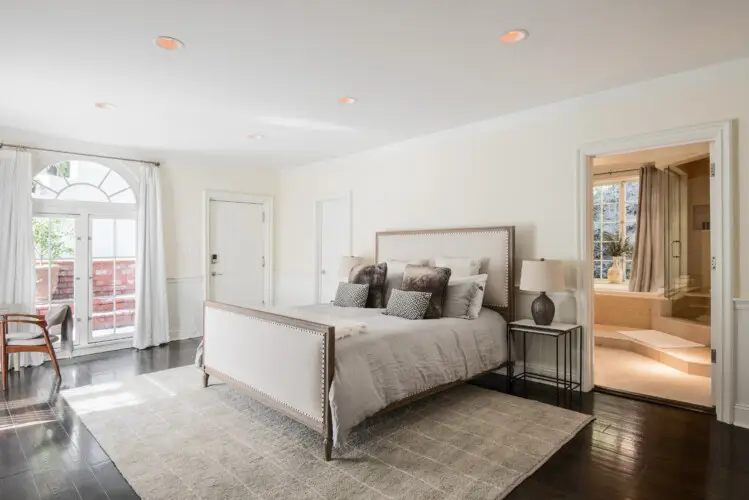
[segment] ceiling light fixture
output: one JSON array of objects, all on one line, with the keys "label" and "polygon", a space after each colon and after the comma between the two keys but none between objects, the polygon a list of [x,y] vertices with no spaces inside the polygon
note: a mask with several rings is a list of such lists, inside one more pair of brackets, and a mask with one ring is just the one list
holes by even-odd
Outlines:
[{"label": "ceiling light fixture", "polygon": [[184,48],[184,43],[178,39],[172,37],[164,36],[158,36],[154,41],[155,44],[162,49],[171,51],[178,50]]},{"label": "ceiling light fixture", "polygon": [[357,99],[353,97],[347,96],[338,99],[339,104],[344,104],[348,105],[353,104],[357,102]]},{"label": "ceiling light fixture", "polygon": [[249,136],[248,134],[248,139],[253,140],[260,140],[264,138],[265,136],[261,134],[250,134]]},{"label": "ceiling light fixture", "polygon": [[525,40],[529,35],[528,31],[521,29],[516,30],[512,30],[505,33],[501,36],[500,41],[502,43],[510,44],[513,43],[517,43]]},{"label": "ceiling light fixture", "polygon": [[115,109],[117,107],[113,104],[108,102],[98,102],[93,105],[98,109],[111,110]]}]

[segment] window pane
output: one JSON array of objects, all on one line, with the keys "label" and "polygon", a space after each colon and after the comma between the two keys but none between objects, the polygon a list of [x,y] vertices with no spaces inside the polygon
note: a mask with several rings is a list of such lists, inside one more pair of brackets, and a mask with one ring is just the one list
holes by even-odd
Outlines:
[{"label": "window pane", "polygon": [[596,243],[595,245],[594,243],[594,259],[596,260],[600,260],[602,256],[602,252],[601,245],[600,243]]},{"label": "window pane", "polygon": [[[619,230],[619,224],[613,223],[614,224],[606,223],[608,224],[603,224],[603,233],[609,235],[614,235],[618,234]],[[606,238],[602,236],[602,240],[606,240]]]},{"label": "window pane", "polygon": [[637,202],[639,195],[639,181],[634,181],[625,183],[626,197],[626,202]]},{"label": "window pane", "polygon": [[609,268],[613,265],[613,260],[603,260],[602,263],[602,268],[601,275],[602,279],[607,279],[608,277],[608,272]]},{"label": "window pane", "polygon": [[620,184],[613,184],[611,185],[606,185],[602,186],[603,199],[601,200],[605,203],[611,203],[618,204],[620,196]]},{"label": "window pane", "polygon": [[91,242],[92,256],[94,258],[114,257],[114,221],[111,219],[91,219],[91,234],[92,238]]},{"label": "window pane", "polygon": [[136,240],[135,225],[135,220],[119,219],[115,221],[116,235],[116,250],[115,254],[118,258],[131,257],[135,257]]},{"label": "window pane", "polygon": [[626,203],[625,212],[625,216],[627,221],[631,221],[635,222],[637,218],[638,204],[636,203]]},{"label": "window pane", "polygon": [[634,245],[636,241],[636,224],[632,223],[633,224],[627,224],[626,227],[626,236],[631,244],[634,246]]},{"label": "window pane", "polygon": [[58,199],[63,200],[91,201],[98,202],[108,202],[109,200],[105,193],[96,187],[85,184],[78,184],[76,185],[72,185],[58,194]]},{"label": "window pane", "polygon": [[593,220],[598,222],[601,218],[601,213],[602,209],[600,204],[594,204],[593,207]]},{"label": "window pane", "polygon": [[601,268],[600,263],[599,261],[595,261],[594,264],[594,279],[600,279],[601,277]]},{"label": "window pane", "polygon": [[602,255],[604,259],[611,258],[612,256],[609,243],[602,243]]},{"label": "window pane", "polygon": [[603,222],[619,222],[619,206],[615,204],[604,204],[602,208],[603,208]]},{"label": "window pane", "polygon": [[135,204],[136,200],[132,189],[127,189],[129,190],[117,194],[111,197],[111,203],[128,203]]},{"label": "window pane", "polygon": [[57,193],[47,188],[41,184],[34,182],[32,185],[32,197],[39,199],[54,199],[57,197]]},{"label": "window pane", "polygon": [[70,161],[70,174],[68,180],[70,184],[79,183],[85,183],[97,186],[101,183],[107,173],[110,169],[102,165],[96,163],[84,161]]},{"label": "window pane", "polygon": [[111,196],[113,194],[124,190],[130,187],[127,183],[120,175],[111,170],[104,180],[100,187],[104,192]]},{"label": "window pane", "polygon": [[63,189],[68,185],[63,177],[56,175],[49,174],[46,170],[41,171],[34,179],[39,183],[49,188],[54,191],[59,192]]},{"label": "window pane", "polygon": [[596,241],[600,241],[601,239],[601,224],[597,222],[594,222],[593,229],[593,240]]}]

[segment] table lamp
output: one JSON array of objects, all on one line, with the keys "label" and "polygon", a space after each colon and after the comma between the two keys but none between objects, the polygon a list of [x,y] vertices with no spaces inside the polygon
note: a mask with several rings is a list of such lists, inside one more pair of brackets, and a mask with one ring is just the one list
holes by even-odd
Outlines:
[{"label": "table lamp", "polygon": [[538,261],[526,260],[522,262],[520,289],[526,291],[540,292],[539,296],[533,301],[531,308],[532,317],[537,325],[550,325],[554,319],[555,311],[555,306],[552,300],[547,296],[545,292],[556,292],[565,290],[564,273],[562,262],[542,259]]}]

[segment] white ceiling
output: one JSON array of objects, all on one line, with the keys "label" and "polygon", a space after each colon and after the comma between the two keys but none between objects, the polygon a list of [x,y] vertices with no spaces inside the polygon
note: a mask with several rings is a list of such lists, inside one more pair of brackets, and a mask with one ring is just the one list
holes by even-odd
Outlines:
[{"label": "white ceiling", "polygon": [[[377,0],[127,0],[2,0],[0,7],[0,125],[97,143],[159,151],[192,151],[245,157],[251,166],[282,167],[334,157],[535,106],[727,60],[749,56],[749,1],[743,0]],[[156,35],[170,35],[185,41],[186,49],[171,53],[156,48],[152,41]],[[529,40],[517,45],[502,45],[497,41],[504,31],[517,28],[530,30]],[[338,104],[337,99],[350,94],[360,101],[351,107]],[[95,110],[93,102],[115,102],[117,110]],[[250,141],[247,134],[265,134],[265,140]]]}]

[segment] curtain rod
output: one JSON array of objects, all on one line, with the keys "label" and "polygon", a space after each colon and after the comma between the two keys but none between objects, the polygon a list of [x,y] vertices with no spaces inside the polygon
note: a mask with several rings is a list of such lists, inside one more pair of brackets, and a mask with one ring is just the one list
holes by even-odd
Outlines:
[{"label": "curtain rod", "polygon": [[639,172],[644,167],[638,167],[640,168],[628,169],[626,170],[612,171],[601,173],[593,174],[593,176],[612,175],[619,174],[627,172]]},{"label": "curtain rod", "polygon": [[102,155],[58,150],[10,144],[0,142],[0,150],[4,147],[19,149],[32,150],[57,153],[77,155],[95,158],[109,159],[139,163],[148,164],[158,167],[161,166],[159,162],[120,157],[117,157]]}]

